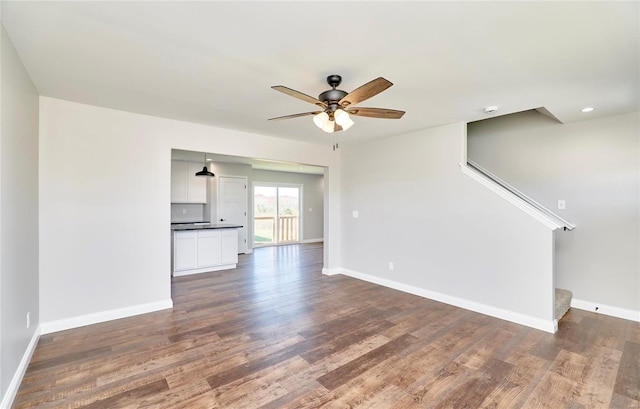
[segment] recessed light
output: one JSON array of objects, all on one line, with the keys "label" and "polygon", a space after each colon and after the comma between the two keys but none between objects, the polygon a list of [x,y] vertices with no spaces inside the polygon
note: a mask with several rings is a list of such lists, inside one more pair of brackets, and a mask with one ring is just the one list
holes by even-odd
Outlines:
[{"label": "recessed light", "polygon": [[498,106],[488,106],[484,108],[484,112],[488,114],[497,112],[498,110]]},{"label": "recessed light", "polygon": [[589,106],[590,107],[585,107],[581,109],[581,112],[586,113],[594,111],[594,108]]}]

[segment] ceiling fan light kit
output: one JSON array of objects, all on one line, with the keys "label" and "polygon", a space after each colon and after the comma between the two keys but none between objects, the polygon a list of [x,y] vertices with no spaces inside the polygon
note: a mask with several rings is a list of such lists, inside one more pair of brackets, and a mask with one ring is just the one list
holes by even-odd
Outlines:
[{"label": "ceiling fan light kit", "polygon": [[327,121],[326,121],[321,129],[325,132],[328,133],[333,133],[336,129],[336,125],[334,121],[329,120]]},{"label": "ceiling fan light kit", "polygon": [[358,88],[350,93],[337,89],[342,79],[340,75],[331,75],[327,77],[327,82],[332,88],[321,93],[317,99],[284,86],[272,86],[273,89],[320,107],[323,111],[315,111],[272,118],[268,120],[277,120],[288,119],[305,116],[313,116],[313,122],[319,128],[328,133],[349,129],[354,123],[350,115],[389,119],[399,119],[404,115],[404,111],[379,108],[357,108],[353,106],[382,92],[393,84],[385,79],[380,77]]},{"label": "ceiling fan light kit", "polygon": [[329,121],[329,115],[325,112],[321,112],[313,117],[313,121],[316,126],[321,129],[323,129],[325,123]]},{"label": "ceiling fan light kit", "polygon": [[343,130],[348,130],[354,123],[354,122],[346,111],[342,109],[337,109],[334,113],[335,122],[342,127]]}]

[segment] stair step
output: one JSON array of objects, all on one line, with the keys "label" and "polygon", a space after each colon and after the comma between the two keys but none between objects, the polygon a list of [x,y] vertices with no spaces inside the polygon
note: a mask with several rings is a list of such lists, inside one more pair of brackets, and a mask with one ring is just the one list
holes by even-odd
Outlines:
[{"label": "stair step", "polygon": [[572,292],[567,290],[555,288],[555,319],[560,320],[566,313],[569,309],[571,305],[572,296],[573,296]]}]

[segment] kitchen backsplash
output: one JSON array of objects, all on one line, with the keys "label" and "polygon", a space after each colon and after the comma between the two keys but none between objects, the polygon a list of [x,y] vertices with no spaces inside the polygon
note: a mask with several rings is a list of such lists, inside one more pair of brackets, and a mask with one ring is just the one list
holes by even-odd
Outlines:
[{"label": "kitchen backsplash", "polygon": [[171,204],[171,223],[193,222],[210,221],[204,219],[204,204]]}]

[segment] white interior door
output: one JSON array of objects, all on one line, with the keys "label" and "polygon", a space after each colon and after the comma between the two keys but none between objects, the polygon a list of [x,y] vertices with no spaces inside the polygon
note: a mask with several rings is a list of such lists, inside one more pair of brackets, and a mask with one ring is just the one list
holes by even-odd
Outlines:
[{"label": "white interior door", "polygon": [[223,223],[230,223],[242,225],[243,229],[238,229],[238,253],[246,253],[247,247],[246,239],[247,235],[247,177],[220,176],[218,180],[218,222]]}]

